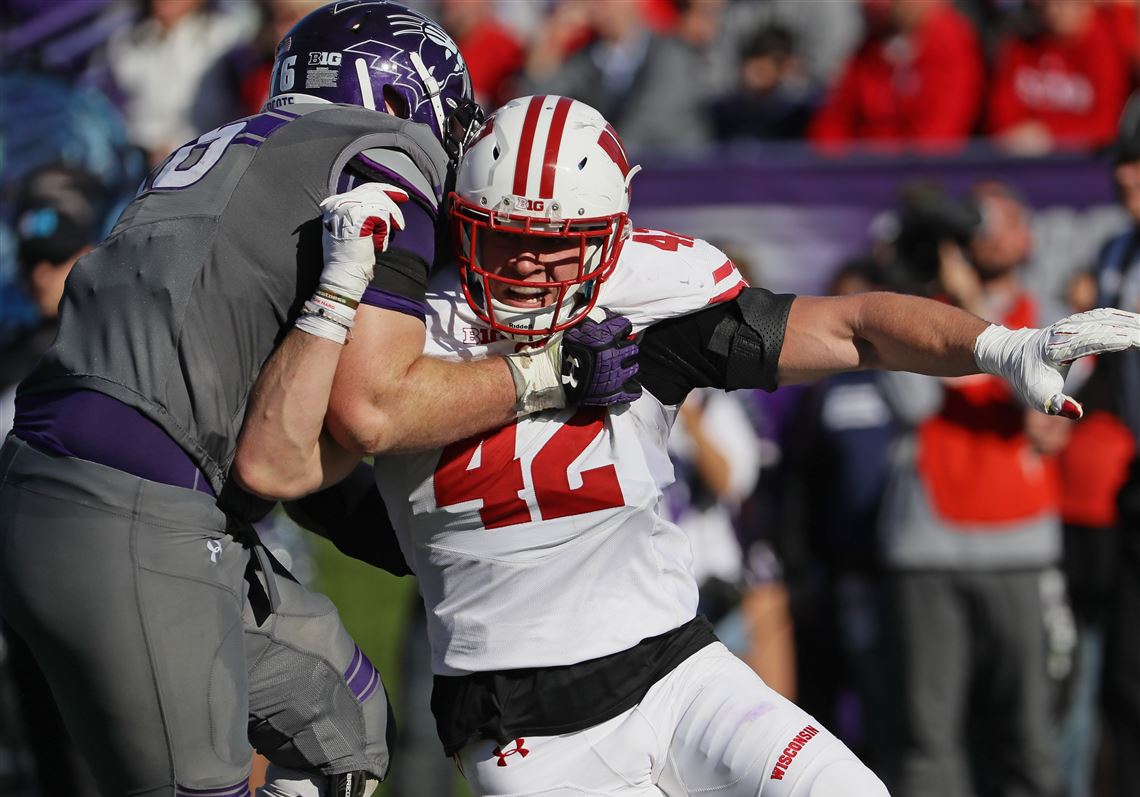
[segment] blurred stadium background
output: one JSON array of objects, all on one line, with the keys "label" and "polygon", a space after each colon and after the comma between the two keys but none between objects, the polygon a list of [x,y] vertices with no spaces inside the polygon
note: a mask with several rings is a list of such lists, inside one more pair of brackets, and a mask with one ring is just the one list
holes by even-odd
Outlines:
[{"label": "blurred stadium background", "polygon": [[[1017,268],[1043,323],[1092,305],[1087,279],[1105,242],[1131,225],[1113,182],[1118,118],[1140,75],[1140,8],[1134,0],[410,0],[406,3],[438,19],[463,49],[484,107],[530,92],[565,92],[603,109],[644,171],[634,182],[633,214],[637,224],[706,238],[728,252],[754,283],[779,292],[828,293],[840,268],[856,262],[878,287],[937,293],[938,244],[968,245],[984,221],[970,201],[971,187],[1000,181],[1025,205],[1033,247]],[[26,236],[18,199],[25,176],[57,161],[91,172],[102,185],[93,240],[104,234],[147,170],[179,145],[233,116],[257,113],[266,94],[275,44],[292,23],[320,3],[309,0],[7,0],[0,9],[0,339],[6,358],[40,318],[21,281],[16,252]],[[873,697],[857,672],[860,660],[889,674],[887,659],[859,659],[842,643],[869,622],[877,634],[887,622],[878,610],[853,615],[851,586],[878,588],[886,579],[873,533],[853,543],[862,581],[837,565],[803,506],[826,498],[797,470],[795,393],[786,399],[745,398],[761,451],[758,488],[731,502],[739,566],[706,582],[705,609],[731,622],[741,611],[775,640],[792,633],[783,665],[756,660],[770,682],[788,676],[788,688],[883,769],[894,763],[897,737],[873,715],[892,701]],[[431,743],[424,693],[418,709],[406,706],[407,673],[427,675],[406,643],[417,600],[414,582],[370,570],[275,517],[265,530],[297,575],[333,598],[352,634],[381,671],[397,709],[413,710],[413,733],[427,733],[380,794],[426,795],[465,791]],[[1133,796],[1105,763],[1140,756],[1140,750],[1098,743],[1097,678],[1075,665],[1087,652],[1065,641],[1049,713],[1069,735],[1056,734],[1064,795]],[[0,795],[38,795],[8,687],[0,691]],[[1095,567],[1088,576],[1105,610],[1109,576]],[[977,795],[1008,794],[981,774],[974,773]],[[765,626],[748,613],[753,598],[778,620]],[[767,600],[762,587],[781,583],[787,608]],[[845,658],[845,667],[819,666],[820,658]]]}]

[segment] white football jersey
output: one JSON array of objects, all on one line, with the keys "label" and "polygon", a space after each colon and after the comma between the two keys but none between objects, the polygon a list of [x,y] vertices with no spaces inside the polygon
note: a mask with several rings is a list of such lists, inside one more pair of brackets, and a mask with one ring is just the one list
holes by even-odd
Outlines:
[{"label": "white football jersey", "polygon": [[[586,407],[547,411],[522,418],[515,423],[433,451],[376,457],[376,477],[407,561],[418,577],[428,613],[434,672],[442,675],[571,664],[628,649],[644,639],[676,628],[696,615],[697,593],[687,536],[658,513],[662,489],[674,478],[666,446],[676,410],[646,392],[631,405],[615,408]],[[602,286],[599,304],[631,319],[636,330],[734,297],[747,283],[725,254],[703,241],[661,231],[637,230],[626,243],[612,278]],[[440,269],[429,288],[426,353],[456,360],[512,352],[516,344],[480,323],[464,301],[455,269]]]}]

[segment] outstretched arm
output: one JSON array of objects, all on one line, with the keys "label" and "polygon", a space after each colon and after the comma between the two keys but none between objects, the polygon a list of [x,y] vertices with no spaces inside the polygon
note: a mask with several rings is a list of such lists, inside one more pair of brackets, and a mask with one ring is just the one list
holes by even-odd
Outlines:
[{"label": "outstretched arm", "polygon": [[973,353],[974,341],[990,324],[967,312],[946,304],[916,297],[890,293],[867,293],[841,297],[797,297],[791,305],[778,366],[779,384],[792,384],[815,380],[837,372],[859,369],[899,370],[938,376],[958,376],[979,372]]},{"label": "outstretched arm", "polygon": [[831,298],[799,297],[792,303],[777,368],[781,384],[805,381],[840,371],[861,368],[908,371],[937,376],[956,376],[984,372],[1007,379],[1025,404],[1042,412],[1080,418],[1081,405],[1063,393],[1064,375],[1070,362],[1083,356],[1140,347],[1140,315],[1111,308],[1072,315],[1044,329],[1008,329],[988,323],[964,311],[935,301],[895,294],[873,293]]}]

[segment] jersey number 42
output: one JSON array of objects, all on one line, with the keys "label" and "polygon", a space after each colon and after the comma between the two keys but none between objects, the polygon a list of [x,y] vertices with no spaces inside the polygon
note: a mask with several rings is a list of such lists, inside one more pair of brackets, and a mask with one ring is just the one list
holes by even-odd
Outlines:
[{"label": "jersey number 42", "polygon": [[558,429],[533,458],[530,471],[539,518],[533,518],[530,505],[519,495],[525,488],[523,466],[516,454],[517,425],[513,424],[453,443],[442,451],[434,476],[436,506],[443,507],[481,499],[480,517],[486,530],[539,520],[548,520],[623,506],[624,500],[614,465],[609,464],[582,471],[580,486],[570,486],[569,468],[604,429],[605,409],[598,407],[581,408]]}]

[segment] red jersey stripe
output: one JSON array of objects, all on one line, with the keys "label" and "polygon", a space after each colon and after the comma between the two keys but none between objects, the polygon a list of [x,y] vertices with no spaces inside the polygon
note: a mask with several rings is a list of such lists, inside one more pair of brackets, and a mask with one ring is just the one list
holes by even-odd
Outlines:
[{"label": "red jersey stripe", "polygon": [[567,116],[573,100],[568,97],[560,97],[555,107],[545,147],[543,168],[541,180],[539,196],[543,198],[553,198],[553,193],[558,154],[566,123]]},{"label": "red jersey stripe", "polygon": [[528,175],[531,153],[533,146],[538,120],[543,103],[546,97],[542,95],[531,98],[524,121],[516,163],[513,186],[513,193],[517,195],[526,195],[528,186]]},{"label": "red jersey stripe", "polygon": [[718,283],[729,276],[735,271],[735,267],[731,259],[727,260],[713,272],[714,283]]},{"label": "red jersey stripe", "polygon": [[728,290],[721,293],[711,298],[708,303],[709,305],[717,304],[731,300],[737,297],[745,288],[749,287],[746,280],[742,279],[738,283]]}]

